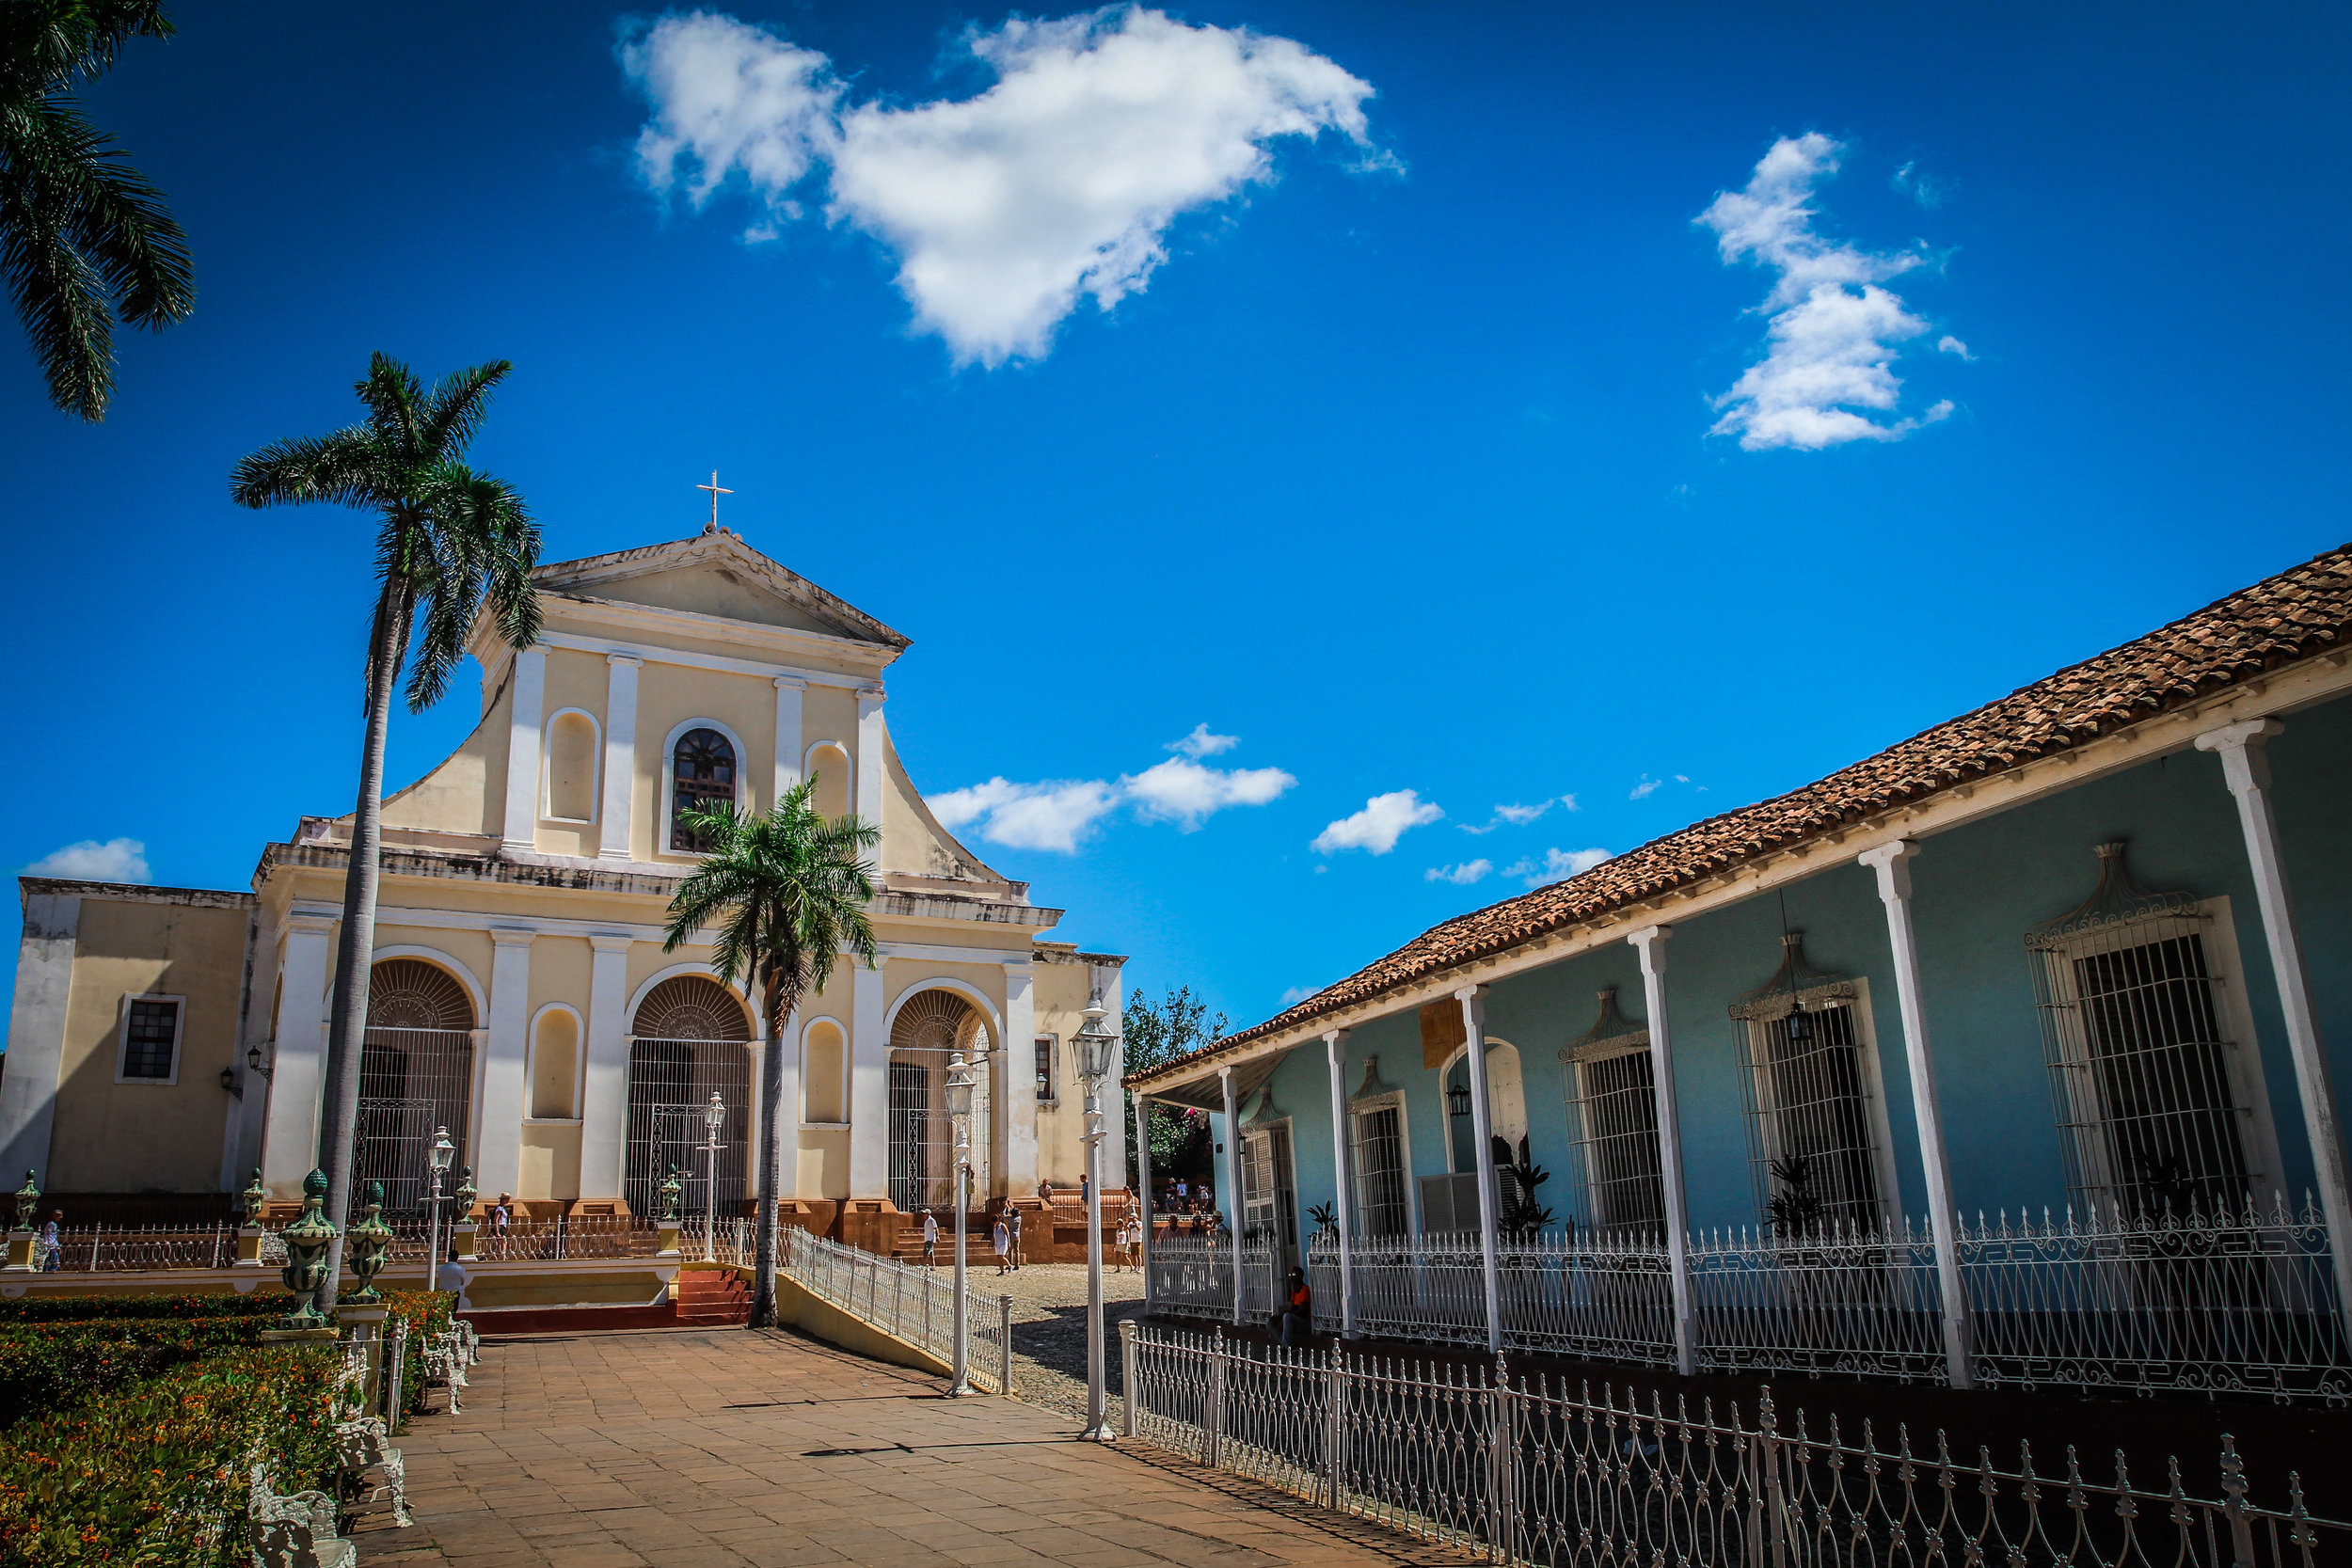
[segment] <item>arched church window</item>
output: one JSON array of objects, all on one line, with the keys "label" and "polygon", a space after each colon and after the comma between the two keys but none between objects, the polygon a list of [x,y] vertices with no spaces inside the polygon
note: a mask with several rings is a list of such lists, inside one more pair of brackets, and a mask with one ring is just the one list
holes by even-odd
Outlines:
[{"label": "arched church window", "polygon": [[707,835],[696,833],[684,820],[689,813],[732,810],[736,803],[737,757],[727,736],[711,728],[695,728],[681,736],[675,747],[670,847],[675,851],[701,853],[710,848]]},{"label": "arched church window", "polygon": [[888,1171],[889,1196],[897,1209],[907,1212],[952,1202],[953,1132],[946,1103],[946,1072],[953,1052],[961,1051],[977,1071],[972,1119],[972,1160],[976,1190],[987,1189],[988,1095],[991,1041],[985,1018],[962,998],[946,990],[927,989],[906,1000],[892,1022],[888,1068],[889,1125]]},{"label": "arched church window", "polygon": [[360,1085],[354,1166],[355,1191],[362,1192],[371,1180],[385,1184],[387,1209],[397,1212],[421,1208],[429,1193],[428,1154],[437,1132],[445,1127],[460,1150],[468,1148],[475,1019],[469,993],[450,972],[422,958],[394,958],[372,967],[360,1066]]}]

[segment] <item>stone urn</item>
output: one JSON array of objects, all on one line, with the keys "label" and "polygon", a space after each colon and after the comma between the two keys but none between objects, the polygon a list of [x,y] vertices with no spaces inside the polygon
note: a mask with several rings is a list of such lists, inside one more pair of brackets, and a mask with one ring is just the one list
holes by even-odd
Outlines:
[{"label": "stone urn", "polygon": [[244,1224],[250,1228],[262,1227],[268,1199],[268,1192],[263,1182],[261,1168],[255,1167],[251,1184],[239,1196],[245,1213]]},{"label": "stone urn", "polygon": [[304,1180],[304,1205],[300,1216],[278,1233],[287,1249],[288,1264],[281,1272],[281,1282],[297,1299],[297,1306],[281,1319],[278,1327],[287,1330],[307,1330],[329,1326],[327,1317],[317,1310],[313,1297],[326,1278],[327,1252],[339,1236],[337,1228],[323,1216],[323,1203],[328,1187],[325,1171],[314,1168]]},{"label": "stone urn", "polygon": [[460,1166],[459,1182],[453,1196],[453,1223],[462,1223],[470,1219],[479,1196],[469,1165]]},{"label": "stone urn", "polygon": [[665,1180],[660,1188],[660,1207],[658,1218],[660,1223],[673,1226],[678,1222],[682,1187],[677,1167],[673,1164]]},{"label": "stone urn", "polygon": [[350,1299],[353,1303],[373,1305],[382,1300],[373,1282],[388,1263],[394,1232],[380,1215],[385,1192],[380,1182],[371,1181],[366,1188],[367,1202],[361,1221],[347,1229],[344,1253],[346,1265],[360,1284]]},{"label": "stone urn", "polygon": [[42,1194],[37,1184],[34,1170],[28,1168],[24,1184],[14,1194],[16,1230],[29,1231],[34,1228]]}]

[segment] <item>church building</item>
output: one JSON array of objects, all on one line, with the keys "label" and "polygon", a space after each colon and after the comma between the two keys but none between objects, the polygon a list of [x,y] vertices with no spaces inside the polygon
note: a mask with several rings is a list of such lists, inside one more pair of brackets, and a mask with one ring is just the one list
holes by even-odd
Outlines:
[{"label": "church building", "polygon": [[[545,634],[517,653],[483,619],[472,648],[484,670],[480,723],[450,757],[385,801],[381,884],[360,1094],[358,1174],[385,1183],[394,1212],[422,1203],[429,1145],[445,1127],[485,1200],[510,1192],[529,1213],[647,1213],[674,1165],[691,1213],[712,1202],[703,1111],[715,1091],[725,1108],[714,1179],[722,1213],[752,1195],[762,1053],[783,1053],[782,1196],[796,1224],[886,1248],[898,1213],[952,1200],[944,1072],[956,1049],[985,1064],[974,1114],[975,1198],[1028,1197],[1041,1179],[1074,1189],[1085,1159],[1069,1046],[1091,996],[1119,1015],[1122,958],[1040,940],[1062,916],[972,854],[937,822],[891,746],[883,676],[910,640],[714,527],[694,538],[540,566]],[[288,841],[267,845],[244,893],[22,878],[24,926],[0,1100],[0,1171],[32,1171],[44,1191],[119,1208],[133,1195],[222,1195],[244,1187],[257,1165],[274,1199],[291,1204],[318,1156],[328,1000],[353,821],[304,816]],[[845,957],[825,990],[782,1022],[712,974],[706,946],[662,950],[668,900],[699,858],[683,813],[714,804],[759,813],[809,776],[821,811],[879,823],[876,968]],[[1125,1128],[1109,1115],[1102,1168],[1123,1173]]]}]

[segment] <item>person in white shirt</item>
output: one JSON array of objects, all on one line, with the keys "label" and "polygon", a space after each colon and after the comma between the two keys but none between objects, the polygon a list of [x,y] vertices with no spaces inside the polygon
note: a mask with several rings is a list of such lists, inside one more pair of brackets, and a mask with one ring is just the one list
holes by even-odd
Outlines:
[{"label": "person in white shirt", "polygon": [[939,1239],[940,1229],[935,1212],[926,1210],[922,1232],[923,1259],[927,1268],[935,1267],[936,1250]]},{"label": "person in white shirt", "polygon": [[999,1276],[1009,1272],[1010,1235],[1009,1227],[1000,1213],[993,1227],[993,1242],[997,1259]]}]

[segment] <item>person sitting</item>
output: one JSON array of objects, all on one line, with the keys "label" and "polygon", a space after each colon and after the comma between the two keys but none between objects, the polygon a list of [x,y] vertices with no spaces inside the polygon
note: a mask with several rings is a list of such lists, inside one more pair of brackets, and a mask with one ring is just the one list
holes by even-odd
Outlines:
[{"label": "person sitting", "polygon": [[1311,1290],[1303,1269],[1295,1266],[1289,1271],[1284,1302],[1279,1319],[1279,1342],[1285,1346],[1305,1346],[1311,1342]]}]

